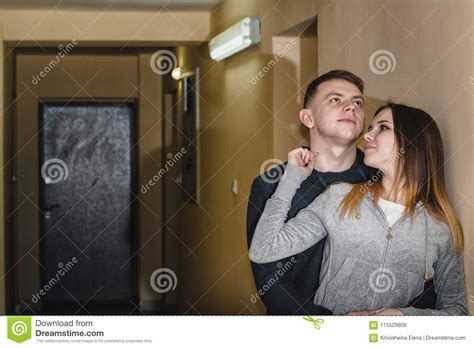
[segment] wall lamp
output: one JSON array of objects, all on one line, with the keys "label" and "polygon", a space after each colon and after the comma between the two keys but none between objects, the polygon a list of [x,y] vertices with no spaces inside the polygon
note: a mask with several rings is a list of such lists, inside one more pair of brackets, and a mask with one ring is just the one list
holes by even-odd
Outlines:
[{"label": "wall lamp", "polygon": [[171,74],[173,78],[173,79],[178,80],[191,76],[195,74],[195,70],[194,69],[192,70],[185,71],[179,67],[178,67],[174,69],[173,69]]}]

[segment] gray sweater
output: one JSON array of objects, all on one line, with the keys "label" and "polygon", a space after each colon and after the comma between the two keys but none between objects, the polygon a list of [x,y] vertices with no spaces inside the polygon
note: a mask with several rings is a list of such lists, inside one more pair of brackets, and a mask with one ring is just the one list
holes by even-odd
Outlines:
[{"label": "gray sweater", "polygon": [[[390,227],[384,214],[374,201],[370,193],[365,194],[357,215],[339,219],[339,205],[353,185],[344,183],[332,185],[292,219],[285,221],[293,197],[300,184],[306,179],[306,175],[294,165],[288,164],[284,174],[272,198],[267,201],[264,212],[259,221],[250,247],[249,258],[255,263],[264,263],[276,261],[304,251],[328,235],[320,276],[320,285],[314,298],[314,303],[327,307],[335,314],[343,314],[347,312],[383,308],[400,308],[405,315],[464,315],[468,313],[464,275],[464,265],[462,256],[455,255],[449,227],[431,217],[420,202],[417,206],[414,219],[404,216]],[[408,307],[410,300],[421,294],[424,288],[424,272],[433,278],[437,295],[436,310]]]}]

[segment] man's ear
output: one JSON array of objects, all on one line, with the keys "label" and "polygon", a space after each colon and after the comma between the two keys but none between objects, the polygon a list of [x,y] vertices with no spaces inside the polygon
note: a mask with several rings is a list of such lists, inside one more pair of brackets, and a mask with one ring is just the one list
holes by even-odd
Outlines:
[{"label": "man's ear", "polygon": [[300,110],[299,115],[300,120],[306,127],[310,129],[314,127],[314,120],[312,111],[309,109],[305,109],[305,108]]}]

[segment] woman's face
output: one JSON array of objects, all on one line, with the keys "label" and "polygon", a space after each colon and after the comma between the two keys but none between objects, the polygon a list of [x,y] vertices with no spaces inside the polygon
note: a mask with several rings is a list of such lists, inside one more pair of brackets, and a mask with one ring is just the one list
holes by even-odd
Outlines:
[{"label": "woman's face", "polygon": [[396,170],[398,161],[400,158],[400,154],[397,147],[395,137],[392,112],[390,108],[386,108],[379,113],[372,121],[368,129],[367,133],[364,134],[365,143],[364,148],[364,155],[365,153],[364,163],[368,166],[379,169],[385,174],[391,174],[393,175]]}]

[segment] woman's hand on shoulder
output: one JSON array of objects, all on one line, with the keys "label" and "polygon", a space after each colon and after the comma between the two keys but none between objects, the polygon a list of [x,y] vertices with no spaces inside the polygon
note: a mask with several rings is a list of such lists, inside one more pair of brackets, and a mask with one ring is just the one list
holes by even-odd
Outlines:
[{"label": "woman's hand on shoulder", "polygon": [[312,152],[311,150],[305,149],[300,147],[296,149],[289,152],[288,155],[288,163],[294,165],[298,167],[308,176],[310,175],[314,168],[314,163],[315,159],[318,154],[317,152]]}]

